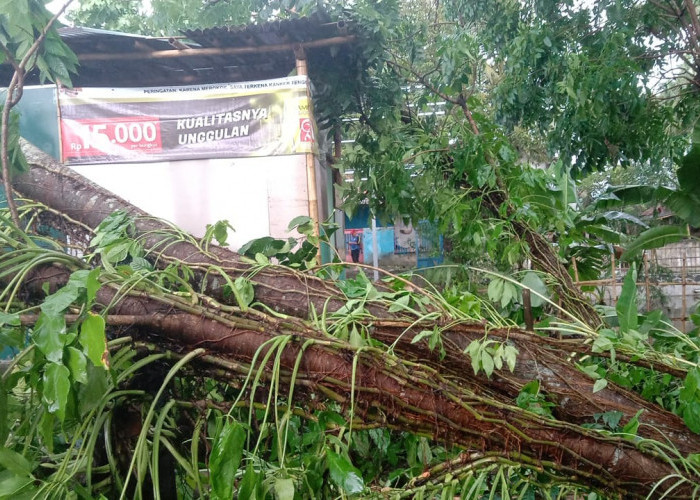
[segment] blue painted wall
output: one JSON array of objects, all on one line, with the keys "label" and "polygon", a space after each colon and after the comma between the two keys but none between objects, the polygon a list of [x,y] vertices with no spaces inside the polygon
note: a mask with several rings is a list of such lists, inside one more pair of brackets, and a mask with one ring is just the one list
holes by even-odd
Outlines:
[{"label": "blue painted wall", "polygon": [[[377,229],[378,253],[379,259],[387,255],[393,255],[394,251],[394,228],[378,228]],[[362,236],[364,255],[364,263],[367,264],[372,265],[373,261],[373,236],[371,228],[365,228],[363,231],[363,238]]]},{"label": "blue painted wall", "polygon": [[29,87],[25,88],[23,96],[16,108],[20,115],[20,131],[22,136],[40,149],[57,159],[60,157],[58,126],[57,93],[54,85],[44,87]]}]

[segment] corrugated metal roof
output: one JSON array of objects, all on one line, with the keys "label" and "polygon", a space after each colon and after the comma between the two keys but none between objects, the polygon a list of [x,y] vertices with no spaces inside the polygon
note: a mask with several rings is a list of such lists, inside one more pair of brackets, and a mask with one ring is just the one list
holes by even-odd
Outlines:
[{"label": "corrugated metal roof", "polygon": [[[213,28],[182,31],[183,35],[194,43],[175,37],[169,39],[137,35],[97,29],[78,27],[60,28],[59,34],[80,59],[79,74],[72,79],[75,86],[150,86],[183,85],[266,79],[287,76],[295,67],[295,57],[292,49],[271,51],[275,46],[313,42],[345,35],[346,27],[320,15],[247,26]],[[344,64],[342,50],[318,47],[307,50],[311,65],[315,61]],[[0,82],[9,82],[12,74],[11,65],[0,65]],[[186,57],[179,57],[183,41],[190,48],[209,49],[202,54],[189,50]],[[219,53],[214,49],[231,49],[250,48],[248,53]],[[38,84],[38,74],[29,74],[26,84]]]},{"label": "corrugated metal roof", "polygon": [[109,46],[113,53],[117,49],[163,50],[167,50],[173,48],[168,42],[168,38],[160,37],[152,37],[115,31],[82,27],[61,27],[58,31],[61,38],[74,50],[86,51],[97,50],[101,47],[105,49]]},{"label": "corrugated metal roof", "polygon": [[255,25],[229,26],[182,31],[183,35],[203,47],[232,47],[277,45],[291,43],[300,43],[335,37],[344,34],[345,30],[342,23],[331,22],[330,17],[319,14],[315,14],[309,17],[283,20]]}]

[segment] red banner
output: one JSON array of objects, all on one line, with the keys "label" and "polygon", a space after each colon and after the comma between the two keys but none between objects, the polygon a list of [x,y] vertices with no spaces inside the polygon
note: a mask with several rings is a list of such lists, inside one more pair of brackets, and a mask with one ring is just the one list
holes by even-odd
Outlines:
[{"label": "red banner", "polygon": [[314,127],[309,112],[306,78],[293,77],[268,81],[181,87],[132,88],[124,89],[94,88],[61,89],[59,95],[62,155],[63,162],[74,164],[132,162],[188,159],[283,155],[310,152],[314,144]]}]

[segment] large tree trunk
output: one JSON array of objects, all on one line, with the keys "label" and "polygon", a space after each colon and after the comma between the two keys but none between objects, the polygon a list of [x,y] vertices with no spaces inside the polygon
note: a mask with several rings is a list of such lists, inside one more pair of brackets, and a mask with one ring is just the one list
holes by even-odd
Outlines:
[{"label": "large tree trunk", "polygon": [[[351,407],[355,418],[362,422],[380,422],[391,428],[430,435],[435,439],[471,450],[497,451],[514,460],[525,460],[537,468],[550,469],[560,474],[584,477],[590,485],[612,492],[623,492],[628,495],[644,497],[657,485],[662,492],[677,480],[673,464],[660,457],[653,448],[534,414],[500,400],[477,386],[465,385],[431,367],[394,357],[381,350],[365,347],[361,349],[327,335],[298,320],[283,321],[259,314],[235,316],[172,297],[133,292],[126,295],[105,284],[97,293],[97,304],[109,308],[109,314],[131,318],[132,333],[178,352],[202,348],[228,361],[226,369],[231,377],[245,377],[255,359],[259,362],[270,349],[280,349],[280,380],[283,385],[294,383],[301,389],[294,392],[296,403],[307,403],[314,393]],[[54,289],[68,282],[70,271],[54,266],[35,269],[24,281],[24,289],[30,294],[41,295],[42,288],[47,282]],[[685,485],[673,492],[672,497],[684,498],[690,495],[691,488]],[[271,347],[269,341],[275,338],[283,340],[275,347]],[[272,373],[271,360],[263,372]],[[263,380],[269,384],[274,382],[268,374]],[[688,477],[689,482],[700,478]]]},{"label": "large tree trunk", "polygon": [[[25,148],[32,170],[14,183],[23,196],[37,200],[93,229],[112,211],[123,209],[136,216],[136,229],[150,257],[159,264],[177,261],[187,263],[196,273],[203,293],[223,302],[224,277],[249,276],[254,283],[256,300],[291,317],[284,319],[241,313],[231,316],[195,305],[173,312],[155,299],[131,296],[120,301],[110,313],[140,316],[137,323],[158,335],[158,342],[165,346],[204,347],[238,363],[249,363],[257,349],[273,336],[288,334],[311,340],[305,351],[300,340],[286,343],[282,357],[284,367],[291,372],[297,356],[303,353],[299,384],[347,403],[351,381],[353,356],[357,356],[360,368],[357,374],[357,413],[369,419],[379,407],[392,427],[426,433],[461,446],[502,452],[511,457],[522,453],[539,464],[545,462],[565,472],[582,474],[600,486],[642,494],[671,472],[669,464],[626,440],[605,437],[577,426],[592,421],[594,414],[615,410],[624,413],[623,423],[643,407],[639,436],[669,441],[684,455],[700,450],[700,438],[688,430],[679,418],[610,383],[603,391],[592,393],[593,381],[578,370],[567,358],[583,349],[580,342],[544,338],[519,330],[488,330],[490,337],[515,345],[520,352],[514,373],[496,372],[492,378],[474,374],[463,350],[472,340],[484,338],[485,325],[460,323],[453,326],[447,312],[428,324],[388,312],[380,303],[368,305],[375,318],[365,324],[373,338],[395,346],[394,351],[404,359],[387,361],[385,353],[369,349],[359,352],[343,342],[325,336],[300,319],[307,319],[312,311],[338,311],[347,301],[334,284],[278,266],[254,271],[234,253],[216,246],[205,251],[188,241],[173,242],[167,226],[53,161],[28,144]],[[550,400],[557,403],[555,414],[559,421],[534,416],[511,405],[524,383],[539,379]],[[425,328],[440,327],[447,354],[444,359],[428,349],[426,342],[411,343],[413,337]],[[661,367],[674,375],[684,375],[677,367]]]}]

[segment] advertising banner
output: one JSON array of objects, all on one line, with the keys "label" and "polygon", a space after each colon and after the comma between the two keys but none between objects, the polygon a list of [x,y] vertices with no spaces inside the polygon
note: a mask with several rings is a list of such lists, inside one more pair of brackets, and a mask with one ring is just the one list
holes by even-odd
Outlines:
[{"label": "advertising banner", "polygon": [[59,89],[59,101],[62,162],[70,164],[141,162],[169,160],[285,155],[310,152],[314,146],[314,127],[311,119],[306,77],[291,77],[266,81],[175,87],[125,88],[91,88]]}]

